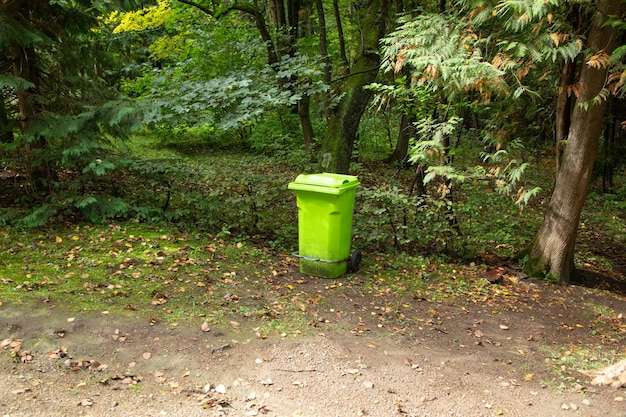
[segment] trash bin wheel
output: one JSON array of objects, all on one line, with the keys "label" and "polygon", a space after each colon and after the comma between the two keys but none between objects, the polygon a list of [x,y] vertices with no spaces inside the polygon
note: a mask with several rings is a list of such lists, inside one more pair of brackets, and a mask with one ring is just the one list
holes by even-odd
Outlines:
[{"label": "trash bin wheel", "polygon": [[348,262],[348,268],[350,272],[356,272],[359,270],[361,263],[362,259],[362,255],[360,251],[356,250],[351,254],[349,259]]}]

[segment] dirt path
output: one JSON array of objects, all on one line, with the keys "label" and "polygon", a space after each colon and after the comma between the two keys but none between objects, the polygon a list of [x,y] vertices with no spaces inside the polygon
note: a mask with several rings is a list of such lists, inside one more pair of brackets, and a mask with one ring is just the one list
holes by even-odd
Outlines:
[{"label": "dirt path", "polygon": [[[432,302],[413,298],[404,316],[377,306],[377,301],[354,288],[329,299],[330,309],[315,325],[302,330],[306,335],[292,334],[259,339],[252,322],[204,332],[199,321],[174,327],[150,323],[144,318],[72,313],[44,304],[28,308],[5,305],[0,308],[0,339],[5,339],[0,364],[0,415],[7,417],[30,416],[342,416],[539,416],[626,416],[626,388],[592,387],[588,378],[571,369],[585,360],[579,356],[583,351],[591,362],[610,351],[626,354],[624,319],[626,300],[623,296],[579,287],[560,289],[544,283],[526,281],[516,284],[514,303],[492,303]],[[324,284],[312,279],[305,284],[310,292],[322,290]]]}]

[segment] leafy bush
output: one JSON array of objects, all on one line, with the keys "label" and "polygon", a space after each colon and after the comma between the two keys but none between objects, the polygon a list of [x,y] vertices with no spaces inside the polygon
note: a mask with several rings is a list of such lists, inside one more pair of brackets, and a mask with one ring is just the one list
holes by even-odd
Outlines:
[{"label": "leafy bush", "polygon": [[454,222],[454,210],[449,201],[427,196],[410,196],[397,187],[384,187],[376,189],[365,189],[359,191],[355,220],[354,232],[357,245],[368,250],[383,251],[390,247],[403,250],[411,249],[414,251],[429,252],[446,250],[452,243],[458,232]]},{"label": "leafy bush", "polygon": [[[173,160],[137,160],[128,166],[128,186],[134,191],[130,197],[136,220],[148,222],[164,222],[181,228],[216,233],[226,233],[244,236],[258,236],[287,243],[294,240],[281,235],[285,224],[294,224],[295,216],[286,188],[287,181],[284,176],[267,173],[257,173],[249,171],[249,160],[241,161],[239,166],[235,156],[230,161],[225,155],[222,160],[227,164],[211,168],[197,164],[183,163]],[[139,183],[149,186],[142,188]]]}]

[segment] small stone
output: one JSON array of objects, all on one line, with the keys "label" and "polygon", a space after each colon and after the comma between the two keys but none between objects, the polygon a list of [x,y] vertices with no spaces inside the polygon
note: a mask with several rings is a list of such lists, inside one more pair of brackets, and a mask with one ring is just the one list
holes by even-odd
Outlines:
[{"label": "small stone", "polygon": [[370,389],[372,389],[374,386],[373,382],[369,381],[364,381],[363,384],[364,387]]},{"label": "small stone", "polygon": [[224,385],[220,384],[215,387],[215,391],[218,393],[225,394],[226,392],[226,387]]}]

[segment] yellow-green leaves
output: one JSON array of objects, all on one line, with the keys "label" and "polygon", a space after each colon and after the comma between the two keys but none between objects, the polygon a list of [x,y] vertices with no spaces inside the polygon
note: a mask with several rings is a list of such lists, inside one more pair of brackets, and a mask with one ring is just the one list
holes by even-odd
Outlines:
[{"label": "yellow-green leaves", "polygon": [[157,6],[146,7],[140,10],[128,12],[113,12],[108,18],[106,23],[115,25],[114,33],[127,32],[132,32],[150,30],[158,28],[164,25],[166,21],[173,16],[173,12],[170,6],[170,0],[159,0]]}]

